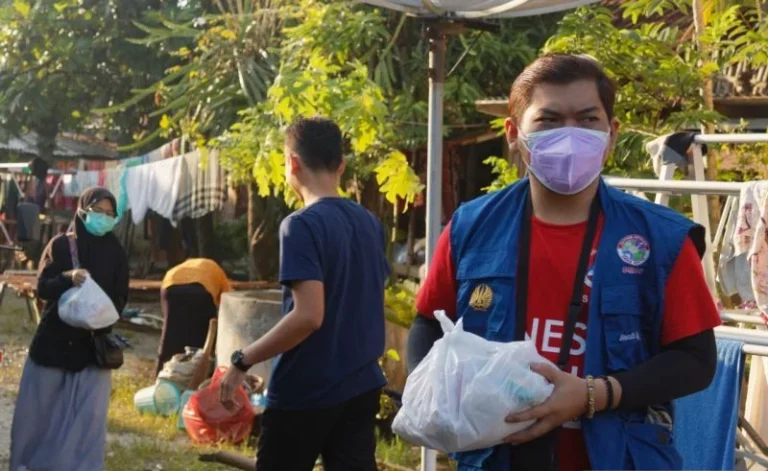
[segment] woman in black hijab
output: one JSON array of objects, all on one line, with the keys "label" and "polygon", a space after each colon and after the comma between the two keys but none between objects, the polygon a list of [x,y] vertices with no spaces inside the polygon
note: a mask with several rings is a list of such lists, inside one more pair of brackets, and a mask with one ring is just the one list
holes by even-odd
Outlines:
[{"label": "woman in black hijab", "polygon": [[[99,471],[104,469],[107,412],[111,390],[111,372],[97,367],[92,331],[73,327],[63,322],[58,315],[58,300],[65,291],[81,284],[89,275],[111,299],[119,314],[127,302],[129,279],[127,255],[112,231],[115,221],[116,198],[106,189],[95,187],[83,192],[69,233],[60,235],[51,240],[43,254],[38,271],[38,296],[46,301],[42,319],[34,336],[21,381],[11,434],[11,470]],[[80,268],[74,269],[69,237],[75,238]]]}]

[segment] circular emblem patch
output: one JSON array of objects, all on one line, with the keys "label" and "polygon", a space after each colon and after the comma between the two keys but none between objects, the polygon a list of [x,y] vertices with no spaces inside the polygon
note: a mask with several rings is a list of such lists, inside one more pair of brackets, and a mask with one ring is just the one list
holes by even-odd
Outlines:
[{"label": "circular emblem patch", "polygon": [[617,249],[618,254],[622,261],[628,264],[636,267],[640,266],[646,262],[650,255],[650,246],[647,240],[643,237],[637,234],[633,234],[622,238],[618,244]]}]

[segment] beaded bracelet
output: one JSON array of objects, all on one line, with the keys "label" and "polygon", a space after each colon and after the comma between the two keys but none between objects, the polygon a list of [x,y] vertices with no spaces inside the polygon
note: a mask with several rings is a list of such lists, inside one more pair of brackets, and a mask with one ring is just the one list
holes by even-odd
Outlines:
[{"label": "beaded bracelet", "polygon": [[587,388],[587,408],[586,419],[592,419],[595,414],[595,391],[594,378],[591,376],[586,376]]}]

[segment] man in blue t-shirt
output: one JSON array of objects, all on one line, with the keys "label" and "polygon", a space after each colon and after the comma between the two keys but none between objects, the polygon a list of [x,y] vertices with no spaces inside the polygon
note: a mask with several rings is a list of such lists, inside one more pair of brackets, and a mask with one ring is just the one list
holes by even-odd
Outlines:
[{"label": "man in blue t-shirt", "polygon": [[304,202],[304,207],[283,220],[280,231],[280,281],[283,286],[283,319],[269,332],[248,347],[233,354],[230,368],[222,384],[222,403],[231,405],[235,388],[240,385],[250,366],[277,356],[269,387],[257,457],[258,471],[311,471],[320,455],[326,471],[376,471],[374,425],[379,406],[380,391],[386,382],[377,360],[384,351],[384,287],[390,270],[385,255],[385,232],[375,216],[358,204],[337,195],[344,168],[342,133],[336,124],[325,118],[299,119],[287,129],[285,139],[287,181]]}]

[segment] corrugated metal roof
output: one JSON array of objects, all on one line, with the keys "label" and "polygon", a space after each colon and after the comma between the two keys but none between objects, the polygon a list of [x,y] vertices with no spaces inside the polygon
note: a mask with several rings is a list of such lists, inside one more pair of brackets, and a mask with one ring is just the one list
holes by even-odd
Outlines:
[{"label": "corrugated metal roof", "polygon": [[[60,134],[56,140],[56,146],[53,152],[55,158],[84,158],[98,160],[112,160],[118,158],[118,154],[114,146],[104,143],[87,139],[81,136],[69,134]],[[38,150],[37,145],[38,137],[36,133],[32,132],[19,136],[12,137],[6,142],[0,142],[0,149],[31,155],[38,156]]]}]

